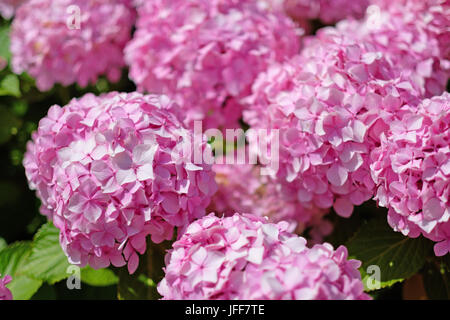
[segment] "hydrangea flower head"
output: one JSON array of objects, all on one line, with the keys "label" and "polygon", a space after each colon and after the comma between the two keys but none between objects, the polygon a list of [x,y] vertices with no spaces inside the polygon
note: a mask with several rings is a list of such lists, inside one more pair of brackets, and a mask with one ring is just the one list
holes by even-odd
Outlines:
[{"label": "hydrangea flower head", "polygon": [[374,4],[368,9],[366,17],[363,21],[348,20],[338,23],[338,29],[354,37],[358,40],[369,42],[388,59],[402,70],[403,74],[411,79],[420,89],[421,94],[425,97],[430,97],[442,94],[445,90],[450,74],[450,2],[445,0],[402,0],[396,1],[374,0]]},{"label": "hydrangea flower head", "polygon": [[124,65],[123,50],[131,35],[135,12],[131,5],[131,0],[107,0],[103,1],[63,0],[54,1],[46,0],[29,0],[20,7],[12,24],[11,37],[12,66],[15,73],[27,72],[36,79],[36,86],[43,91],[50,89],[56,82],[65,86],[76,83],[83,87],[95,82],[100,75],[106,75],[110,81],[119,81],[121,74],[121,69]]},{"label": "hydrangea flower head", "polygon": [[[99,97],[89,94],[79,99],[74,99],[66,107],[53,106],[46,117],[40,121],[38,131],[33,134],[33,141],[29,143],[24,163],[30,186],[42,201],[41,212],[49,217],[60,230],[61,244],[71,263],[83,266],[88,264],[95,268],[107,267],[111,264],[121,266],[128,262],[128,268],[132,274],[138,265],[138,253],[144,253],[146,246],[146,236],[151,235],[152,241],[157,243],[171,239],[175,227],[183,227],[193,220],[203,216],[211,196],[216,190],[214,175],[209,165],[193,165],[183,146],[184,141],[191,139],[191,133],[184,127],[176,105],[164,96],[145,96],[138,93],[122,94],[113,92]],[[198,147],[205,152],[211,151],[205,141]]]},{"label": "hydrangea flower head", "polygon": [[268,141],[272,140],[271,134],[278,130],[279,134],[280,169],[273,173],[281,183],[286,183],[291,189],[296,190],[299,201],[309,203],[319,208],[334,208],[339,215],[346,217],[351,215],[354,205],[359,205],[372,197],[375,186],[370,176],[369,161],[369,151],[379,143],[379,133],[387,129],[387,124],[401,107],[407,103],[417,101],[418,94],[412,83],[403,77],[400,72],[368,44],[356,41],[332,28],[328,28],[318,37],[305,39],[305,47],[300,55],[283,64],[275,64],[257,78],[253,87],[253,95],[247,100],[249,107],[244,113],[244,120],[253,128],[262,128],[269,129]]},{"label": "hydrangea flower head", "polygon": [[395,121],[390,124],[390,129],[386,135],[382,135],[381,146],[372,152],[372,161],[371,170],[373,178],[377,185],[376,199],[381,206],[388,207],[388,221],[395,230],[411,237],[416,237],[421,234],[437,242],[434,248],[436,255],[441,256],[450,253],[450,126],[450,94],[446,92],[443,95],[424,100],[417,108],[411,108]]},{"label": "hydrangea flower head", "polygon": [[347,260],[347,250],[343,246],[334,251],[330,244],[317,245],[310,249],[306,247],[306,240],[286,231],[287,223],[273,224],[253,215],[242,215],[236,214],[230,217],[220,218],[211,214],[191,224],[169,252],[166,258],[166,275],[157,288],[164,299],[236,299],[240,300],[259,299],[368,299],[367,295],[363,293],[363,286],[358,269],[360,262],[355,260]]},{"label": "hydrangea flower head", "polygon": [[280,13],[273,13],[264,9],[254,0],[237,1],[233,0],[154,0],[143,3],[138,9],[139,15],[136,32],[133,39],[126,48],[126,59],[130,69],[130,77],[137,85],[139,90],[155,93],[163,93],[173,97],[185,110],[187,123],[197,120],[206,120],[205,127],[216,128],[220,127],[233,128],[238,126],[238,121],[242,113],[241,98],[249,94],[251,85],[258,73],[265,69],[270,61],[281,61],[297,53],[299,49],[299,41],[294,23]]},{"label": "hydrangea flower head", "polygon": [[6,287],[7,284],[11,282],[12,279],[11,276],[7,275],[3,278],[2,279],[0,274],[0,300],[12,300],[13,298],[11,291]]}]

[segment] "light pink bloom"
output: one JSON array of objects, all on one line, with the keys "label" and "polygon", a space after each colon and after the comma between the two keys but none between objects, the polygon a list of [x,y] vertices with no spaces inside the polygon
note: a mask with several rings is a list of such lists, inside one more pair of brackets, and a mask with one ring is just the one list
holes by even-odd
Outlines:
[{"label": "light pink bloom", "polygon": [[2,279],[0,274],[0,300],[13,300],[13,297],[11,292],[6,286],[7,284],[11,282],[12,279],[11,276],[7,275],[3,278]]},{"label": "light pink bloom", "polygon": [[121,70],[124,65],[123,50],[125,45],[131,37],[131,31],[135,18],[135,12],[131,5],[131,0],[106,0],[102,1],[64,0],[53,1],[47,0],[30,0],[20,7],[12,24],[11,37],[12,66],[15,73],[27,72],[36,79],[36,86],[43,91],[51,89],[56,82],[66,86],[77,82],[82,87],[95,83],[99,75],[106,75],[110,81],[119,81],[121,74]]},{"label": "light pink bloom", "polygon": [[383,56],[401,69],[403,74],[411,79],[420,89],[421,94],[425,97],[439,95],[444,92],[450,75],[450,2],[446,0],[398,0],[394,1],[378,0],[372,0],[377,6],[368,11],[365,20],[361,21],[347,20],[338,24],[338,29],[354,37],[358,41],[367,41],[377,50],[382,52]]},{"label": "light pink bloom", "polygon": [[[167,97],[151,95],[145,96],[138,93],[122,94],[113,92],[99,97],[89,94],[79,99],[73,99],[66,107],[52,106],[46,117],[41,120],[25,155],[24,164],[31,189],[35,189],[42,202],[41,210],[61,231],[61,244],[71,263],[83,266],[88,264],[95,268],[102,268],[110,265],[123,266],[127,262],[130,273],[134,273],[138,263],[138,254],[146,251],[146,236],[150,234],[153,242],[172,239],[174,228],[183,227],[195,219],[202,217],[217,187],[210,166],[204,165],[192,165],[183,141],[192,141],[192,134],[183,126],[178,108]],[[204,152],[210,152],[209,146],[203,140],[198,148]]]},{"label": "light pink bloom", "polygon": [[416,237],[422,234],[436,242],[435,249],[436,255],[441,256],[450,252],[450,118],[450,94],[446,92],[443,95],[424,100],[418,107],[410,108],[398,120],[390,122],[390,131],[381,135],[381,146],[372,152],[371,174],[377,186],[376,199],[380,205],[389,208],[388,215],[388,221],[395,230],[411,237]]},{"label": "light pink bloom", "polygon": [[218,190],[212,199],[209,211],[213,211],[220,215],[230,216],[237,212],[244,212],[253,214],[262,217],[266,217],[272,222],[276,223],[281,221],[285,221],[289,223],[289,231],[294,231],[299,234],[303,233],[309,227],[309,238],[315,243],[322,242],[323,238],[331,233],[332,229],[331,223],[323,218],[328,212],[328,210],[317,208],[310,202],[303,200],[307,200],[308,195],[298,194],[297,190],[289,188],[289,185],[279,183],[277,180],[265,175],[261,175],[260,167],[247,164],[242,165],[214,164],[213,168],[218,186]]},{"label": "light pink bloom", "polygon": [[1,16],[5,19],[9,19],[13,17],[15,12],[19,6],[29,0],[0,0],[0,16]]},{"label": "light pink bloom", "polygon": [[237,127],[242,113],[241,99],[250,93],[250,88],[257,74],[265,69],[271,61],[281,61],[297,53],[299,49],[299,41],[294,23],[280,13],[272,13],[258,5],[259,0],[190,0],[154,0],[143,3],[138,9],[139,15],[136,32],[133,39],[127,46],[125,51],[127,63],[130,67],[130,77],[137,85],[139,90],[154,93],[163,93],[173,97],[183,108],[187,116],[186,121],[189,125],[195,120],[206,120],[204,127]]},{"label": "light pink bloom", "polygon": [[368,43],[354,41],[352,38],[332,28],[322,30],[320,36],[306,39],[304,48],[300,55],[283,64],[274,64],[257,78],[253,86],[253,95],[247,100],[248,110],[244,112],[244,120],[253,128],[279,129],[280,141],[280,168],[275,174],[279,182],[296,191],[300,201],[322,209],[333,207],[339,215],[346,217],[351,216],[354,206],[360,205],[373,196],[375,186],[370,176],[369,161],[369,153],[379,142],[380,133],[387,130],[387,125],[405,104],[418,101],[418,93],[408,79],[403,77],[400,70],[396,68]]},{"label": "light pink bloom", "polygon": [[231,300],[268,299],[370,299],[363,291],[363,286],[358,269],[360,262],[356,260],[347,260],[347,249],[341,245],[335,252],[330,244],[316,245],[310,249],[306,245],[306,240],[286,231],[288,224],[284,222],[273,224],[253,215],[236,215],[220,219],[212,214],[192,223],[169,252],[166,258],[166,276],[158,286],[158,290],[164,299],[200,299],[204,300],[223,299]]}]

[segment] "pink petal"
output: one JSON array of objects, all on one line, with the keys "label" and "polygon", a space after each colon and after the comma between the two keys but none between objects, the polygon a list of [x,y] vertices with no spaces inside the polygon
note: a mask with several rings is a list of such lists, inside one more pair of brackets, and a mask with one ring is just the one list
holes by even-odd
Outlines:
[{"label": "pink petal", "polygon": [[445,240],[440,242],[439,242],[434,245],[434,251],[436,256],[443,256],[450,252],[450,242],[449,240]]},{"label": "pink petal", "polygon": [[348,177],[348,171],[344,168],[341,166],[337,164],[333,164],[329,170],[327,172],[327,177],[329,181],[332,185],[339,186],[341,186],[347,181]]},{"label": "pink petal", "polygon": [[432,198],[425,203],[423,207],[423,215],[426,220],[439,220],[442,216],[444,212],[444,207],[442,207],[441,202],[436,198]]},{"label": "pink petal", "polygon": [[170,214],[177,214],[180,209],[178,196],[174,193],[164,193],[163,195],[164,199],[162,203],[162,206],[165,211]]},{"label": "pink petal", "polygon": [[333,206],[333,207],[337,214],[341,216],[346,218],[350,217],[353,211],[353,204],[346,198],[340,198],[336,200]]},{"label": "pink petal", "polygon": [[137,269],[139,264],[139,258],[135,251],[133,252],[128,261],[128,270],[130,275],[134,273]]}]

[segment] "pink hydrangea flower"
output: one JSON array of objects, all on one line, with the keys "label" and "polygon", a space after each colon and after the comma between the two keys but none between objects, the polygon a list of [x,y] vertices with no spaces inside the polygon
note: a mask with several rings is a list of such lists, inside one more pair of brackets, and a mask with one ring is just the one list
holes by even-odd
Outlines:
[{"label": "pink hydrangea flower", "polygon": [[300,234],[310,227],[309,233],[312,242],[317,243],[322,242],[323,238],[331,233],[332,229],[331,223],[322,217],[328,213],[328,210],[314,207],[312,203],[304,203],[300,201],[297,192],[286,185],[278,183],[277,181],[266,175],[261,175],[260,167],[248,164],[239,165],[221,164],[214,164],[213,168],[218,186],[218,190],[212,199],[209,211],[213,211],[220,215],[230,216],[237,212],[244,212],[267,218],[272,222],[276,223],[281,221],[285,221],[289,223],[289,231]]},{"label": "pink hydrangea flower", "polygon": [[13,300],[13,297],[11,292],[6,286],[7,284],[11,282],[12,279],[11,276],[7,275],[3,278],[2,279],[0,274],[0,300]]},{"label": "pink hydrangea flower", "polygon": [[331,24],[346,18],[354,18],[359,19],[363,17],[366,9],[371,1],[367,0],[266,0],[273,9],[282,10],[296,21],[303,21],[315,19],[319,19],[326,24]]},{"label": "pink hydrangea flower", "polygon": [[8,19],[12,18],[15,12],[19,6],[23,3],[27,1],[28,0],[0,0],[0,14],[4,19]]},{"label": "pink hydrangea flower", "polygon": [[[269,128],[272,135],[279,129],[280,169],[273,173],[281,183],[285,183],[297,192],[299,200],[305,203],[310,203],[319,208],[334,208],[339,215],[346,217],[351,216],[354,205],[360,205],[372,197],[375,186],[370,176],[369,161],[369,151],[379,143],[379,134],[387,129],[387,124],[401,107],[407,103],[418,101],[418,94],[412,84],[392,65],[378,51],[374,51],[370,44],[356,41],[332,28],[327,28],[317,37],[306,39],[305,47],[300,55],[283,64],[275,64],[257,78],[253,87],[253,95],[247,100],[249,107],[244,113],[244,119],[253,128]],[[272,139],[270,134],[267,141]]]},{"label": "pink hydrangea flower", "polygon": [[389,132],[382,135],[381,146],[373,151],[371,168],[372,176],[377,186],[376,199],[381,206],[388,207],[388,221],[395,230],[411,237],[416,237],[421,233],[425,236],[437,242],[435,249],[436,255],[441,256],[450,252],[450,118],[450,94],[446,92],[443,95],[424,100],[417,108],[411,108],[395,121],[391,122]]},{"label": "pink hydrangea flower", "polygon": [[191,224],[169,252],[166,258],[166,276],[157,287],[164,299],[236,299],[240,300],[259,299],[369,299],[363,292],[363,286],[358,269],[360,262],[356,260],[347,260],[347,249],[341,245],[335,252],[330,244],[317,245],[310,249],[306,247],[306,240],[286,231],[287,223],[273,224],[253,215],[242,215],[236,214],[230,217],[220,218],[211,214]]},{"label": "pink hydrangea flower", "polygon": [[124,65],[123,50],[125,45],[131,37],[131,29],[134,23],[135,13],[131,5],[131,0],[107,0],[103,1],[63,0],[54,1],[44,0],[31,0],[20,7],[12,24],[11,37],[12,67],[15,73],[27,72],[36,79],[36,85],[42,91],[50,89],[56,82],[66,86],[76,82],[83,87],[95,82],[100,75],[106,75],[110,81],[119,81],[121,74],[121,69]]},{"label": "pink hydrangea flower", "polygon": [[421,93],[425,97],[430,97],[441,94],[445,90],[450,73],[450,2],[445,0],[402,0],[396,1],[374,0],[375,5],[371,6],[367,13],[365,20],[361,21],[347,20],[338,24],[338,29],[353,36],[358,40],[369,42],[389,60],[400,68],[404,74],[420,87]]},{"label": "pink hydrangea flower", "polygon": [[[111,265],[122,266],[127,262],[130,273],[134,272],[138,264],[138,253],[143,254],[146,248],[146,236],[151,235],[152,241],[158,243],[172,238],[174,227],[183,227],[195,219],[202,217],[216,188],[213,171],[209,165],[193,165],[183,143],[192,139],[191,133],[184,127],[177,107],[167,97],[151,95],[145,96],[138,93],[122,94],[113,92],[99,97],[89,94],[79,99],[74,99],[66,107],[53,106],[46,117],[41,120],[25,155],[24,165],[31,189],[35,189],[42,202],[41,212],[49,217],[61,231],[60,238],[61,244],[71,263],[83,266],[88,264],[97,269]],[[206,154],[210,149],[205,140],[199,147]]]},{"label": "pink hydrangea flower", "polygon": [[272,13],[260,6],[258,0],[190,0],[154,0],[145,2],[138,9],[137,31],[125,51],[127,63],[130,67],[130,77],[137,85],[139,90],[155,93],[163,93],[173,97],[185,110],[187,115],[186,122],[190,124],[195,120],[205,120],[204,127],[211,128],[225,127],[230,128],[238,127],[238,121],[242,113],[240,99],[250,93],[251,85],[258,73],[264,70],[271,61],[281,61],[297,53],[299,49],[299,41],[294,23],[280,13]]}]

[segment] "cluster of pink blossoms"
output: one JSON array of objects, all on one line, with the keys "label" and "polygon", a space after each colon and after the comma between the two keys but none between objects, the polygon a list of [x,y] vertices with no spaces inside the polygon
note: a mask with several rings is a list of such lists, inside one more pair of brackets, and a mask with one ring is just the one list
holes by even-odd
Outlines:
[{"label": "cluster of pink blossoms", "polygon": [[37,87],[41,90],[49,90],[56,82],[66,86],[75,83],[84,86],[95,82],[100,75],[106,75],[110,81],[119,81],[121,74],[121,68],[125,65],[123,57],[123,50],[131,35],[135,13],[130,0],[106,0],[102,1],[64,0],[53,1],[45,0],[29,0],[20,7],[12,24],[11,37],[12,66],[15,73],[27,72],[36,79]]},{"label": "cluster of pink blossoms", "polygon": [[[178,108],[166,96],[144,96],[138,93],[122,94],[113,92],[99,97],[89,94],[79,99],[74,99],[65,107],[54,106],[48,111],[48,116],[40,121],[38,131],[33,134],[33,142],[29,143],[24,163],[30,187],[37,190],[37,194],[42,202],[41,212],[49,217],[61,231],[60,238],[61,244],[71,263],[83,266],[88,264],[95,268],[125,265],[127,260],[130,273],[134,272],[138,264],[138,254],[146,251],[146,236],[150,234],[155,243],[173,238],[173,227],[183,227],[192,221],[205,215],[205,209],[217,188],[210,165],[193,165],[183,145],[184,141],[192,139],[192,133],[183,127]],[[209,147],[204,140],[199,148],[206,153]]]},{"label": "cluster of pink blossoms", "polygon": [[286,16],[263,9],[258,0],[199,0],[195,1],[175,0],[154,0],[143,3],[138,9],[137,31],[125,50],[126,60],[130,68],[130,77],[137,85],[139,90],[154,93],[162,93],[170,96],[185,109],[187,115],[186,122],[189,124],[196,120],[205,121],[204,127],[211,128],[225,127],[230,128],[238,127],[238,121],[242,114],[240,99],[248,95],[255,77],[268,66],[271,61],[281,61],[296,54],[299,49],[299,40],[294,23]]},{"label": "cluster of pink blossoms", "polygon": [[3,18],[8,19],[12,18],[17,8],[27,0],[0,0],[0,14]]},{"label": "cluster of pink blossoms", "polygon": [[354,18],[359,19],[363,17],[366,9],[368,7],[370,0],[266,0],[273,9],[274,9],[283,11],[295,20],[301,23],[306,20],[319,19],[324,23],[331,24],[346,18]]},{"label": "cluster of pink blossoms", "polygon": [[358,41],[364,41],[369,42],[389,60],[395,65],[420,88],[420,93],[426,97],[431,97],[435,95],[439,95],[445,90],[450,73],[450,2],[446,0],[399,0],[395,1],[377,0],[372,0],[375,4],[368,12],[364,21],[346,20],[338,24],[338,28],[341,32],[353,37]]},{"label": "cluster of pink blossoms", "polygon": [[276,223],[282,221],[289,222],[289,227],[288,231],[300,234],[304,232],[307,228],[311,228],[309,235],[312,242],[317,243],[321,242],[323,238],[331,233],[332,229],[331,223],[322,217],[329,211],[315,207],[310,203],[303,203],[298,200],[297,192],[288,186],[280,183],[266,175],[261,175],[261,167],[248,164],[238,165],[220,164],[213,164],[218,190],[213,197],[209,209],[219,215],[230,216],[237,212],[246,212],[261,217],[266,217],[272,222]]},{"label": "cluster of pink blossoms", "polygon": [[339,215],[347,217],[351,214],[354,205],[360,205],[372,197],[375,185],[370,175],[369,162],[369,154],[379,141],[379,134],[387,129],[387,125],[401,106],[416,102],[418,94],[411,83],[397,69],[369,44],[356,41],[332,28],[326,28],[320,38],[307,39],[304,49],[300,55],[285,63],[272,66],[258,77],[253,87],[253,94],[248,100],[249,108],[244,113],[244,119],[253,128],[279,129],[280,138],[280,168],[277,173],[278,180],[297,190],[298,199],[304,203],[310,203],[319,208],[334,208]]},{"label": "cluster of pink blossoms", "polygon": [[306,247],[306,240],[286,231],[287,223],[272,224],[253,215],[242,215],[236,214],[231,217],[221,218],[211,215],[205,217],[192,223],[169,252],[166,258],[166,275],[158,287],[160,294],[166,299],[237,299],[242,300],[261,299],[370,299],[363,291],[363,286],[358,269],[360,262],[356,260],[347,260],[347,249],[341,245],[335,252],[330,244],[316,245],[310,249]]},{"label": "cluster of pink blossoms", "polygon": [[3,279],[0,274],[0,301],[3,300],[12,300],[13,298],[11,291],[6,287],[7,284],[11,282],[12,279],[11,276],[6,275]]},{"label": "cluster of pink blossoms", "polygon": [[422,234],[438,243],[434,247],[436,255],[442,256],[450,252],[450,125],[450,93],[424,100],[418,107],[403,110],[401,116],[390,124],[390,129],[387,133],[382,135],[381,146],[372,152],[372,176],[377,185],[376,199],[380,205],[389,208],[388,221],[395,230],[411,237],[416,237]]}]

